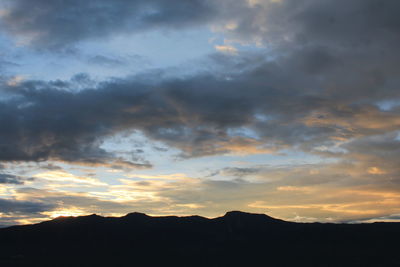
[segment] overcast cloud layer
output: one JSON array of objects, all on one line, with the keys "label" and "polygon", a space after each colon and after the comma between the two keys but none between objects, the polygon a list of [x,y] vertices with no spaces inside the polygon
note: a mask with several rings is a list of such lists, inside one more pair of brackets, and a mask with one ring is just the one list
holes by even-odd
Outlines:
[{"label": "overcast cloud layer", "polygon": [[[121,206],[118,213],[124,212],[131,207],[158,214],[173,213],[215,215],[229,209],[242,209],[273,213],[283,218],[301,217],[319,220],[359,220],[391,216],[399,213],[400,157],[400,54],[398,50],[400,43],[400,2],[393,0],[345,0],[173,1],[46,1],[15,0],[6,2],[1,12],[0,23],[3,34],[23,46],[26,51],[44,50],[55,55],[61,51],[92,40],[107,40],[122,35],[139,34],[148,31],[178,31],[206,27],[225,38],[225,44],[216,49],[221,51],[195,62],[204,66],[189,74],[179,75],[165,69],[100,80],[80,72],[69,80],[16,80],[8,75],[2,75],[0,107],[0,161],[4,164],[52,162],[82,166],[95,166],[113,169],[140,170],[157,167],[138,149],[128,155],[107,149],[107,140],[118,134],[140,133],[151,143],[162,144],[166,150],[176,151],[173,157],[183,161],[202,157],[206,163],[211,156],[269,154],[278,155],[288,153],[287,164],[278,168],[266,164],[245,167],[221,166],[202,177],[176,182],[176,178],[170,178],[170,184],[134,184],[120,179],[122,189],[109,184],[107,201]],[[30,196],[17,197],[25,180],[16,174],[0,174],[0,184],[20,185],[14,195],[7,194],[0,206],[0,212],[6,214],[31,212]],[[319,157],[321,164],[296,166],[290,165],[290,152]],[[82,190],[72,206],[92,213],[85,200],[94,198],[105,205],[105,200],[92,192]],[[153,194],[151,199],[111,200],[125,190],[128,195],[136,190]],[[35,213],[58,208],[57,204],[51,198],[39,200]],[[320,193],[339,197],[330,199],[321,198]],[[107,208],[97,208],[96,212],[111,213]],[[222,182],[213,177],[230,177]],[[203,208],[212,204],[218,208],[212,209]],[[255,49],[237,49],[249,45]]]}]

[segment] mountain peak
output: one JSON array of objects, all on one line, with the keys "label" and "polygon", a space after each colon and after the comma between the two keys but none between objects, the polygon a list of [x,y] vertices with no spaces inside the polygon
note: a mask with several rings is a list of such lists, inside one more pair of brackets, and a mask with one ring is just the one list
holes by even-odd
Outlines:
[{"label": "mountain peak", "polygon": [[256,223],[279,223],[284,222],[284,221],[269,216],[265,214],[249,213],[238,211],[229,211],[222,217],[220,218],[233,222],[242,223],[246,222],[251,224]]},{"label": "mountain peak", "polygon": [[264,214],[254,213],[250,213],[239,211],[227,211],[223,217],[227,218],[230,217],[262,217],[271,219],[275,220],[279,220]]},{"label": "mountain peak", "polygon": [[129,213],[124,216],[125,217],[131,217],[129,218],[136,217],[149,217],[147,214],[138,212],[131,212],[133,213]]},{"label": "mountain peak", "polygon": [[248,216],[255,215],[254,213],[250,213],[234,210],[232,211],[230,211],[226,212],[224,216],[223,217],[241,216]]},{"label": "mountain peak", "polygon": [[129,213],[122,217],[119,218],[121,219],[125,219],[129,221],[143,222],[147,221],[147,220],[152,218],[153,217],[149,216],[146,214],[138,212],[132,212],[134,213]]}]

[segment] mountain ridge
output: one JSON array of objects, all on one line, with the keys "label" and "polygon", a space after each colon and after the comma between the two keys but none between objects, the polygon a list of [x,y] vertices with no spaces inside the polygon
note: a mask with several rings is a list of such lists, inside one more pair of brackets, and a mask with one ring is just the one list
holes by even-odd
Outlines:
[{"label": "mountain ridge", "polygon": [[247,219],[254,218],[263,219],[272,223],[284,222],[287,223],[297,223],[295,222],[285,221],[280,219],[274,218],[265,214],[257,213],[252,213],[239,211],[233,210],[235,211],[227,211],[224,215],[212,218],[208,218],[203,216],[195,215],[191,215],[179,216],[171,215],[151,216],[144,213],[138,212],[133,212],[119,217],[115,216],[102,216],[94,213],[92,214],[76,216],[59,216],[50,220],[44,221],[37,223],[33,224],[15,225],[5,227],[0,229],[4,229],[27,226],[38,225],[49,223],[54,223],[63,221],[80,220],[96,220],[112,219],[116,220],[131,219],[169,219],[173,218],[178,219],[190,219],[211,220],[234,219]]},{"label": "mountain ridge", "polygon": [[50,266],[54,267],[75,266],[89,267],[96,266],[262,266],[400,266],[400,257],[397,250],[397,244],[400,239],[400,223],[358,224],[304,223],[289,222],[273,218],[265,214],[259,214],[231,211],[222,216],[214,218],[207,218],[199,216],[149,216],[143,213],[134,212],[121,217],[104,217],[94,214],[75,217],[60,217],[37,224],[18,226],[0,229],[0,266]]}]

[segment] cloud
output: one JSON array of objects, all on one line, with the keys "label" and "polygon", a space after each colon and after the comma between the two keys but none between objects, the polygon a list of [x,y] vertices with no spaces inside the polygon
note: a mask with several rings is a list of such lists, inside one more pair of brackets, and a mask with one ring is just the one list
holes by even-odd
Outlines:
[{"label": "cloud", "polygon": [[[231,153],[270,153],[289,148],[312,152],[324,147],[331,148],[350,139],[383,134],[400,129],[400,113],[399,109],[381,110],[377,104],[388,99],[400,99],[398,88],[399,60],[397,31],[399,27],[398,18],[393,12],[399,4],[395,1],[358,0],[345,4],[340,1],[289,0],[281,1],[216,1],[220,14],[217,22],[226,21],[230,26],[222,31],[233,38],[259,39],[268,47],[252,54],[241,53],[233,59],[227,55],[212,56],[206,64],[212,71],[204,71],[182,77],[153,73],[111,80],[88,85],[85,79],[75,77],[70,81],[21,81],[5,91],[14,97],[1,103],[2,125],[2,139],[0,160],[42,160],[53,159],[90,164],[107,164],[114,159],[118,163],[125,161],[102,148],[103,139],[122,131],[139,130],[151,139],[160,141],[171,147],[180,148],[183,157],[202,156]],[[79,4],[80,10],[74,10],[75,2],[57,2],[39,1],[37,10],[24,16],[27,1],[19,0],[9,4],[9,11],[3,16],[4,24],[9,20],[18,33],[25,26],[27,31],[43,31],[40,41],[52,43],[73,42],[70,36],[89,38],[115,27],[114,22],[125,29],[120,20],[138,19],[131,12],[142,18],[138,28],[146,29],[152,25],[171,27],[177,23],[206,23],[210,18],[206,11],[216,8],[209,2],[188,1],[167,4],[162,1],[116,1],[111,4],[89,1]],[[62,19],[70,21],[72,36],[58,22]],[[92,18],[104,20],[103,31],[92,24]],[[139,167],[150,167],[148,162],[131,162]],[[75,17],[85,11],[92,15]],[[148,7],[156,13],[145,13]],[[115,15],[119,17],[115,20],[106,19]],[[18,24],[25,19],[32,22]],[[49,16],[38,16],[42,11]]]},{"label": "cloud", "polygon": [[16,86],[26,78],[20,75],[16,75],[18,76],[11,77],[7,82],[7,85],[10,86]]},{"label": "cloud", "polygon": [[[102,90],[84,90],[80,92],[72,92],[67,90],[76,82],[75,78],[71,83],[59,81],[49,83],[37,81],[32,81],[16,86],[10,91],[11,99],[6,99],[0,103],[0,114],[7,116],[0,119],[2,124],[0,161],[41,161],[53,158],[60,161],[72,162],[89,165],[106,165],[112,167],[147,168],[151,166],[148,162],[132,162],[127,159],[119,158],[101,148],[102,142],[101,138],[110,135],[119,128],[124,128],[124,124],[130,121],[118,120],[115,116],[124,113],[124,109],[134,105],[127,100],[143,97],[144,91],[131,91],[127,88],[122,88],[120,92],[126,94],[117,96],[114,107],[109,100],[113,90],[107,86]],[[124,97],[127,101],[120,102]],[[95,121],[97,117],[102,119]]]},{"label": "cloud", "polygon": [[0,184],[18,184],[16,185],[24,184],[24,181],[29,180],[34,180],[31,178],[27,179],[22,177],[10,174],[0,173]]},{"label": "cloud", "polygon": [[292,0],[273,1],[269,0],[262,0],[258,1],[222,1],[225,7],[222,12],[222,16],[229,21],[228,25],[235,25],[235,27],[226,27],[222,28],[224,32],[231,34],[232,38],[238,38],[242,40],[258,40],[268,44],[297,43],[301,43],[305,45],[316,44],[324,46],[329,45],[341,45],[371,46],[380,37],[386,36],[385,40],[380,41],[384,43],[393,41],[397,39],[396,34],[399,20],[394,10],[399,9],[399,3],[394,0],[385,1],[373,0],[357,0],[350,2],[329,0],[323,2],[316,0],[304,0],[300,1]]},{"label": "cloud", "polygon": [[95,213],[109,215],[123,215],[132,211],[132,207],[123,203],[114,202],[91,197],[83,193],[69,193],[52,191],[30,188],[20,188],[14,192],[15,194],[13,199],[4,199],[0,198],[0,224],[7,225],[35,223],[59,216],[79,215]]},{"label": "cloud", "polygon": [[20,214],[18,213],[27,214],[36,214],[53,208],[54,206],[55,205],[47,204],[37,201],[20,201],[4,199],[0,199],[0,213],[4,213],[7,214],[11,213]]},{"label": "cloud", "polygon": [[215,48],[218,51],[225,53],[235,54],[239,51],[234,47],[229,45],[216,45]]},{"label": "cloud", "polygon": [[[225,71],[209,72],[200,72],[180,78],[148,74],[110,80],[88,86],[85,79],[75,77],[68,81],[24,81],[12,87],[4,85],[2,90],[10,96],[0,107],[3,128],[0,160],[5,161],[45,160],[50,159],[88,164],[122,164],[129,161],[116,156],[100,147],[106,138],[123,131],[140,131],[148,138],[162,142],[169,146],[181,149],[183,157],[202,156],[240,152],[244,154],[273,153],[282,149],[293,148],[311,152],[323,146],[329,147],[352,138],[377,135],[399,129],[399,110],[380,110],[376,103],[388,98],[396,99],[400,97],[397,88],[393,85],[397,79],[396,62],[392,61],[393,57],[382,57],[378,60],[375,54],[351,55],[348,46],[341,47],[343,51],[335,54],[329,49],[311,47],[299,50],[285,51],[271,59],[266,59],[253,66],[248,66],[253,57],[245,54],[234,60],[224,58]],[[320,53],[333,54],[328,67],[313,67],[313,63]],[[386,79],[369,80],[371,72],[377,71]],[[150,167],[148,162],[130,162],[137,167]],[[215,60],[221,60],[220,56],[209,60],[210,65],[219,68]]]},{"label": "cloud", "polygon": [[210,174],[208,177],[212,177],[218,175],[227,176],[231,176],[235,177],[240,178],[252,175],[258,174],[261,170],[262,169],[258,167],[254,167],[248,168],[250,167],[245,168],[235,167],[226,167],[224,168],[216,171]]},{"label": "cloud", "polygon": [[141,56],[137,55],[128,55],[116,57],[117,56],[108,56],[102,55],[98,55],[88,56],[86,61],[90,64],[98,66],[99,65],[106,67],[112,68],[125,67],[129,66],[131,64],[143,66],[149,65],[150,63],[147,59]]},{"label": "cloud", "polygon": [[0,71],[5,72],[9,69],[11,69],[11,68],[19,66],[17,63],[9,61],[10,60],[6,60],[4,55],[2,53],[2,58],[0,58]]},{"label": "cloud", "polygon": [[350,223],[365,223],[382,222],[400,222],[400,215],[398,214],[391,214],[389,215],[380,217],[368,218],[364,218],[360,220],[350,221]]},{"label": "cloud", "polygon": [[129,1],[125,0],[107,1],[97,1],[93,0],[85,1],[70,0],[59,2],[44,0],[36,1],[34,10],[31,6],[31,2],[27,0],[19,0],[15,1],[6,1],[5,9],[0,17],[2,27],[8,32],[20,38],[25,42],[38,48],[62,48],[83,40],[103,38],[114,34],[127,33],[136,33],[154,29],[179,29],[204,23],[214,16],[216,11],[211,1],[187,0],[189,1],[139,0]]},{"label": "cloud", "polygon": [[55,165],[51,163],[48,164],[43,166],[40,166],[41,169],[46,169],[52,171],[62,171],[63,169],[62,167]]},{"label": "cloud", "polygon": [[81,184],[95,186],[103,186],[108,185],[102,182],[101,182],[96,179],[88,177],[77,176],[62,170],[52,170],[54,171],[49,171],[41,173],[35,174],[34,177],[38,179],[42,179],[47,180],[51,182],[64,182],[76,184]]}]

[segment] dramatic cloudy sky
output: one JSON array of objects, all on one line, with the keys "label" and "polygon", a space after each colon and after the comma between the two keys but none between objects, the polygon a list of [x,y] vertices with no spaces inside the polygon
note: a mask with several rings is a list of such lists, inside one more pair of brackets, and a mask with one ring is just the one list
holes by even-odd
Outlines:
[{"label": "dramatic cloudy sky", "polygon": [[356,221],[397,220],[400,216],[400,0],[219,0],[0,0],[0,225],[36,222],[62,215],[98,214],[116,216],[135,211],[156,215],[185,215],[196,214],[212,217],[234,210],[264,213],[283,219],[301,221]]}]

